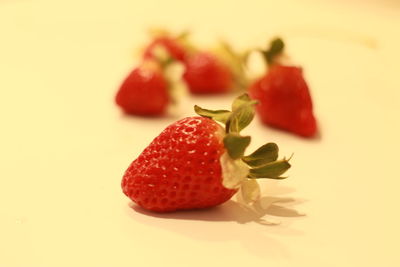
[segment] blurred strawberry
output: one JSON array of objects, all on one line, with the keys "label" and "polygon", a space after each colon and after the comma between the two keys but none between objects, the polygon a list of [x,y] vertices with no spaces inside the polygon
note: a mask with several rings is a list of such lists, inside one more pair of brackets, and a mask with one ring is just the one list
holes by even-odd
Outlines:
[{"label": "blurred strawberry", "polygon": [[317,124],[313,112],[313,105],[308,86],[303,77],[302,68],[294,66],[287,66],[280,64],[278,58],[283,53],[284,44],[282,40],[278,38],[273,41],[269,50],[263,52],[266,61],[269,66],[267,73],[253,84],[249,87],[249,92],[252,98],[256,99],[260,102],[257,107],[257,111],[263,123],[275,127],[286,130],[305,137],[311,137],[315,135],[317,131]]},{"label": "blurred strawberry", "polygon": [[161,67],[156,61],[145,61],[138,67],[133,70],[123,82],[116,96],[116,102],[125,112],[129,114],[153,116],[165,113],[170,102],[170,97],[168,91],[168,84]]},{"label": "blurred strawberry", "polygon": [[185,62],[185,72],[183,77],[187,85],[190,92],[198,94],[222,93],[226,92],[231,91],[233,87],[233,79],[232,74],[228,66],[226,65],[214,55],[208,52],[197,52],[190,56],[189,56]]},{"label": "blurred strawberry", "polygon": [[[167,56],[172,59],[177,60],[182,62],[185,60],[187,52],[185,45],[187,34],[186,32],[174,37],[173,35],[163,30],[159,30],[152,33],[153,37],[149,45],[145,49],[143,56],[144,59],[156,59],[160,57]],[[168,55],[159,55],[165,53]]]},{"label": "blurred strawberry", "polygon": [[206,51],[202,50],[192,51],[187,57],[185,61],[186,70],[183,77],[187,85],[190,92],[197,94],[210,94],[231,92],[236,89],[244,89],[247,82],[244,73],[244,59],[237,53],[225,42],[221,42],[219,47],[213,51]]}]

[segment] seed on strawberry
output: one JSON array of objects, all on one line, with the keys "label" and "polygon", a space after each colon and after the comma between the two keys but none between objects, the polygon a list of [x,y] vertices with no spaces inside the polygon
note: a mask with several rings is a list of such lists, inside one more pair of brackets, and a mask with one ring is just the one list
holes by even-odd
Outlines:
[{"label": "seed on strawberry", "polygon": [[313,108],[312,101],[308,86],[303,76],[302,68],[294,66],[287,66],[279,63],[278,57],[282,54],[284,48],[284,44],[282,40],[278,38],[273,41],[269,50],[263,52],[264,56],[269,68],[265,75],[250,86],[249,91],[251,96],[259,101],[259,105],[257,107],[257,111],[263,123],[275,127],[292,132],[301,136],[307,137],[311,137],[315,135],[317,131],[317,124],[313,112]]},{"label": "seed on strawberry", "polygon": [[[129,198],[140,206],[146,209],[159,212],[165,212],[178,210],[197,209],[212,207],[224,203],[242,188],[242,193],[247,202],[255,201],[258,197],[259,189],[255,179],[262,178],[282,179],[281,175],[290,167],[287,159],[277,160],[278,154],[278,147],[272,143],[268,143],[248,156],[244,156],[245,149],[250,144],[250,137],[240,135],[240,131],[250,123],[254,115],[254,106],[256,102],[252,100],[246,94],[239,97],[233,102],[232,111],[224,110],[208,110],[195,106],[195,110],[200,116],[184,118],[170,125],[156,138],[151,143],[127,169],[122,180],[122,190]],[[218,123],[224,123],[224,128]]]}]

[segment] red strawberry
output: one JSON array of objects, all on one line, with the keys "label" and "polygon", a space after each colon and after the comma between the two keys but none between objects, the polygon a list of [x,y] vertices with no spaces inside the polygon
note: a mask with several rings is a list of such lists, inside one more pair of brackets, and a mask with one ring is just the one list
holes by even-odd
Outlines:
[{"label": "red strawberry", "polygon": [[189,89],[192,93],[201,94],[220,93],[224,93],[232,90],[234,85],[233,76],[230,69],[227,65],[214,55],[208,52],[197,52],[187,57],[185,64],[186,69],[183,77]]},{"label": "red strawberry", "polygon": [[[129,167],[125,173],[122,182],[123,192],[132,200],[145,209],[160,212],[180,210],[205,208],[218,205],[228,200],[241,188],[244,195],[250,201],[257,198],[258,186],[254,179],[261,177],[278,179],[290,166],[286,159],[277,161],[278,150],[276,145],[272,143],[266,144],[248,156],[243,156],[244,151],[250,142],[250,136],[242,136],[238,133],[250,123],[254,115],[253,103],[246,94],[234,100],[233,112],[225,110],[212,111],[195,107],[196,112],[203,117],[188,117],[171,124],[157,137],[153,141]],[[225,131],[216,121],[227,123]]]},{"label": "red strawberry", "polygon": [[131,72],[122,84],[116,96],[116,102],[127,114],[147,115],[151,116],[163,114],[166,110],[170,101],[168,90],[168,83],[163,74],[160,66],[153,61],[145,61],[142,65]]},{"label": "red strawberry", "polygon": [[218,46],[213,52],[200,51],[193,48],[191,48],[184,63],[186,68],[185,72],[183,76],[188,88],[192,93],[199,94],[210,94],[231,92],[236,89],[240,90],[246,88],[248,83],[244,68],[244,62],[246,57],[246,53],[240,54],[233,50],[229,44],[225,42],[220,42]]},{"label": "red strawberry", "polygon": [[251,96],[259,101],[257,109],[263,123],[292,132],[305,137],[311,137],[315,135],[317,131],[316,120],[313,113],[313,108],[312,101],[306,81],[304,80],[301,68],[293,66],[285,66],[276,62],[276,57],[282,53],[284,45],[281,39],[276,39],[271,44],[271,49],[263,53],[269,65],[269,69],[263,78],[258,80],[248,89]]}]

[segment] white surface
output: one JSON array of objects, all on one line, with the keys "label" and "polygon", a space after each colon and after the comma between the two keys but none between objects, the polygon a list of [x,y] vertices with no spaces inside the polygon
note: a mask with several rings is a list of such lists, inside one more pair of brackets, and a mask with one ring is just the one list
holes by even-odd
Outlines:
[{"label": "white surface", "polygon": [[[92,1],[6,1],[0,3],[0,266],[239,266],[399,266],[398,243],[400,237],[398,152],[399,148],[400,83],[399,79],[400,7],[397,1],[324,1],[244,1],[234,5],[232,1]],[[261,44],[277,33],[287,40],[289,54],[303,65],[311,89],[322,134],[320,139],[310,141],[264,127],[257,121],[246,131],[253,135],[253,148],[269,140],[280,144],[282,156],[295,153],[289,179],[277,183],[265,182],[265,204],[273,198],[292,198],[294,202],[276,203],[259,215],[245,213],[232,201],[214,210],[153,216],[134,211],[120,189],[121,176],[128,165],[162,129],[177,118],[149,119],[123,117],[113,103],[113,97],[118,85],[134,64],[134,48],[144,42],[146,27],[161,24],[175,29],[192,28],[198,40],[209,44],[217,35],[224,35],[239,46]],[[213,98],[189,97],[179,117],[193,114],[190,107],[195,103],[209,108],[227,107],[233,96]],[[261,218],[269,222],[279,221],[280,225],[266,226],[257,221]]]}]

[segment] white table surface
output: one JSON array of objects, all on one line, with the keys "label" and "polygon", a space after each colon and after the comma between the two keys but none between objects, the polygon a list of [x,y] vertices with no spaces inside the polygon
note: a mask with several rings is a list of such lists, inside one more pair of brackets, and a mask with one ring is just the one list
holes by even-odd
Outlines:
[{"label": "white table surface", "polygon": [[[1,0],[0,5],[0,266],[308,266],[399,266],[400,214],[399,136],[400,92],[400,3],[396,1],[312,1],[174,1],[69,1]],[[238,47],[262,44],[277,34],[284,37],[293,60],[302,64],[313,95],[316,115],[320,123],[321,139],[308,140],[262,126],[257,119],[247,131],[253,135],[253,148],[270,140],[279,144],[283,155],[294,153],[289,179],[277,182],[263,181],[264,205],[268,208],[261,214],[247,214],[233,201],[211,210],[154,215],[136,211],[120,190],[121,176],[129,164],[163,128],[178,118],[191,115],[194,103],[211,108],[227,108],[233,96],[209,98],[188,96],[177,116],[158,119],[147,119],[123,116],[113,102],[114,95],[121,81],[135,63],[135,48],[144,43],[146,27],[163,25],[173,30],[192,29],[194,39],[210,45],[219,35],[229,39]],[[280,224],[271,226],[264,222]],[[268,206],[272,200],[279,201]]]}]

